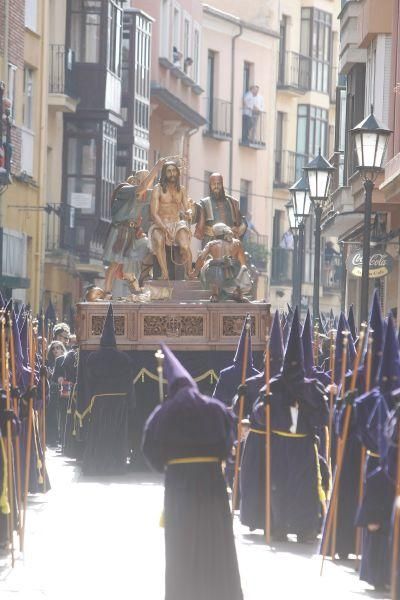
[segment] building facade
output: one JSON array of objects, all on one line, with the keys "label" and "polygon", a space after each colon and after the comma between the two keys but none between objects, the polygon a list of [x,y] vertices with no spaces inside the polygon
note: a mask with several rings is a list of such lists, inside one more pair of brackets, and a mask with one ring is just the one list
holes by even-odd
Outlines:
[{"label": "building facade", "polygon": [[[325,234],[338,236],[343,253],[342,309],[353,303],[358,319],[361,293],[361,279],[350,274],[346,267],[346,261],[362,246],[365,196],[362,179],[357,171],[357,160],[350,130],[369,114],[372,106],[376,118],[384,127],[389,125],[395,130],[397,97],[396,88],[398,1],[390,0],[382,4],[367,0],[342,2],[340,15],[340,61],[339,68],[345,84],[339,89],[337,97],[336,129],[334,155],[336,171],[330,204],[326,211],[324,228]],[[369,293],[371,299],[374,288],[379,288],[383,311],[391,309],[396,317],[399,295],[398,272],[398,239],[393,232],[398,231],[400,214],[398,208],[396,174],[396,156],[398,152],[395,135],[390,138],[385,171],[376,178],[372,199],[371,248],[374,252],[387,252],[393,257],[393,270],[390,276],[370,280]]]},{"label": "building facade", "polygon": [[[285,206],[290,198],[288,190],[303,174],[302,168],[320,152],[329,159],[333,154],[338,61],[339,25],[337,19],[340,8],[340,1],[302,1],[295,2],[285,1],[280,3],[280,41],[277,68],[276,125],[273,179],[273,216],[271,246],[271,301],[283,307],[291,301],[293,274],[293,241],[290,236]],[[314,224],[312,213],[306,220],[304,262],[303,267],[302,308],[312,307],[314,260]],[[339,308],[340,281],[337,267],[328,269],[322,258],[321,267],[320,310],[326,311]],[[336,242],[334,238],[326,241]]]},{"label": "building facade", "polygon": [[[223,176],[225,190],[239,200],[242,214],[246,216],[249,226],[244,243],[260,273],[257,292],[259,297],[267,298],[269,294],[269,245],[271,237],[272,205],[273,142],[275,135],[275,95],[269,92],[276,89],[276,68],[279,45],[279,22],[276,3],[254,2],[250,5],[238,2],[215,1],[203,6],[203,19],[200,84],[205,91],[202,100],[202,110],[207,122],[200,132],[193,136],[190,152],[190,168],[189,179],[191,195],[195,201],[209,195],[209,177],[212,172],[219,172]],[[246,110],[244,100],[251,97],[253,86],[258,86],[256,97],[258,112],[254,117]]]},{"label": "building facade", "polygon": [[44,176],[45,152],[47,141],[47,109],[45,102],[47,87],[46,63],[47,59],[48,2],[37,3],[33,0],[17,1],[11,6],[7,0],[1,0],[0,13],[3,17],[0,24],[0,73],[5,85],[5,95],[10,100],[12,124],[11,137],[13,151],[11,167],[12,182],[7,188],[2,190],[0,214],[0,235],[1,263],[0,286],[3,293],[25,303],[29,303],[37,309],[40,302],[40,290],[43,283],[44,250],[42,233],[45,180]]}]

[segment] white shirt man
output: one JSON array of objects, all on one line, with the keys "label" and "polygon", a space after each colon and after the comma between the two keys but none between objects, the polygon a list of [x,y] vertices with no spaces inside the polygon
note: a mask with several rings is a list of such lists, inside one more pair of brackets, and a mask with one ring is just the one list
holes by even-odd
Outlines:
[{"label": "white shirt man", "polygon": [[250,90],[245,93],[243,101],[243,114],[249,116],[253,116],[255,112],[264,112],[265,108],[264,101],[263,97],[259,93],[259,86],[253,85]]}]

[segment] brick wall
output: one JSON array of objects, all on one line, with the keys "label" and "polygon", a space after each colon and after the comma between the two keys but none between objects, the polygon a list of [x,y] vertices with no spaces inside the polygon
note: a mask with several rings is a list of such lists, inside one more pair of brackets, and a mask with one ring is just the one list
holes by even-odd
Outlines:
[{"label": "brick wall", "polygon": [[[12,167],[12,174],[20,173],[21,147],[21,132],[18,126],[21,124],[22,116],[22,97],[23,85],[24,63],[24,43],[25,27],[24,23],[25,7],[25,0],[14,0],[10,3],[9,16],[8,61],[17,67],[15,99],[16,117],[16,125],[12,127],[12,142],[13,146]],[[4,19],[0,19],[0,53],[3,59],[5,43],[4,42]],[[9,2],[9,0],[0,0],[0,15],[5,15],[5,2]]]}]

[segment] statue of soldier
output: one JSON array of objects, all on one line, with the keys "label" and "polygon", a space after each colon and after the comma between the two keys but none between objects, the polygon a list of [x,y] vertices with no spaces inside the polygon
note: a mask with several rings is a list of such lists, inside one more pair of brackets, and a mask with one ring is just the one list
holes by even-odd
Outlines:
[{"label": "statue of soldier", "polygon": [[162,167],[159,183],[153,188],[150,204],[150,209],[152,224],[149,229],[148,234],[151,244],[152,250],[156,257],[160,266],[162,279],[168,279],[167,251],[171,253],[172,259],[174,246],[179,248],[181,258],[178,264],[184,265],[186,277],[192,269],[192,255],[190,245],[190,230],[189,225],[192,216],[192,212],[185,188],[180,183],[180,172],[176,161],[168,160]]},{"label": "statue of soldier", "polygon": [[133,274],[139,277],[142,262],[150,251],[148,239],[142,228],[142,210],[146,203],[147,191],[152,185],[160,167],[166,162],[167,158],[161,158],[150,172],[146,170],[138,171],[125,182],[119,184],[113,193],[112,198],[111,210],[112,222],[107,237],[104,248],[103,262],[108,266],[106,273],[104,288],[105,294],[111,294],[112,287],[114,279],[118,277],[123,278],[125,274]]},{"label": "statue of soldier", "polygon": [[194,269],[191,274],[192,279],[200,273],[200,278],[204,286],[211,291],[210,302],[217,302],[224,296],[229,296],[239,302],[243,301],[243,294],[251,292],[252,282],[246,264],[246,260],[241,242],[233,237],[232,229],[223,223],[216,223],[212,229],[213,237],[199,254]]},{"label": "statue of soldier", "polygon": [[200,208],[200,212],[195,231],[195,237],[203,241],[203,246],[207,244],[213,237],[212,226],[217,223],[224,223],[231,228],[235,238],[241,239],[245,233],[247,228],[247,224],[245,218],[241,215],[238,201],[231,196],[225,193],[223,182],[223,176],[219,173],[212,173],[209,180],[209,191],[210,195],[200,200],[199,204]]}]

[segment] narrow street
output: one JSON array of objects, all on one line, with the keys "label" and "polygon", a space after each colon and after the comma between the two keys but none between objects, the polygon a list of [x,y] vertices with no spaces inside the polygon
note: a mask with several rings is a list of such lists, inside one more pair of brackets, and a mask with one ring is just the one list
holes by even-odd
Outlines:
[{"label": "narrow street", "polygon": [[[74,462],[51,453],[47,461],[53,488],[45,498],[39,496],[30,500],[27,524],[25,557],[17,559],[15,569],[11,572],[8,559],[0,555],[0,596],[2,600],[54,600],[103,598],[159,600],[163,599],[163,531],[158,524],[163,498],[162,477],[147,473],[133,473],[114,480],[108,478],[96,479],[81,476]],[[326,562],[323,577],[319,577],[320,559],[315,555],[317,548],[289,542],[270,549],[265,548],[260,534],[248,534],[246,529],[235,523],[237,544],[245,600],[259,600],[263,598],[352,599],[387,598],[360,583],[352,567],[353,561],[336,565]]]}]

